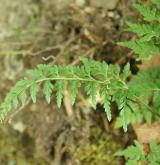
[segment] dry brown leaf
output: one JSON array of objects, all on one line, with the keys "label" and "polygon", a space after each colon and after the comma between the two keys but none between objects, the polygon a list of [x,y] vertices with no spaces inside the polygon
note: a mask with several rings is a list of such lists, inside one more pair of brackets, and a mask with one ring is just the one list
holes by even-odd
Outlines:
[{"label": "dry brown leaf", "polygon": [[151,125],[144,124],[140,125],[133,125],[134,130],[137,136],[138,141],[141,143],[149,143],[154,140],[156,140],[160,142],[160,123],[154,122],[156,123],[154,123]]},{"label": "dry brown leaf", "polygon": [[140,70],[144,70],[153,68],[160,67],[160,55],[155,55],[149,60],[144,60],[140,66],[139,65]]}]

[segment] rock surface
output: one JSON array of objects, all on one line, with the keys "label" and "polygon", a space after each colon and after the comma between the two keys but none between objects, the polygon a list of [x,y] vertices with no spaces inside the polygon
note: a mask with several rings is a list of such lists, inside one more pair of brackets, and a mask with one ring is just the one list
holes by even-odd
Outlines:
[{"label": "rock surface", "polygon": [[109,0],[90,0],[90,2],[91,6],[100,7],[110,10],[113,10],[116,6],[119,0],[111,0],[113,1]]},{"label": "rock surface", "polygon": [[116,6],[119,0],[66,0],[68,1],[64,0],[55,0],[53,1],[54,3],[56,8],[59,9],[63,9],[63,8],[75,3],[76,4],[82,6],[86,4],[88,4],[94,7],[99,7],[104,8],[108,10],[113,10]]}]

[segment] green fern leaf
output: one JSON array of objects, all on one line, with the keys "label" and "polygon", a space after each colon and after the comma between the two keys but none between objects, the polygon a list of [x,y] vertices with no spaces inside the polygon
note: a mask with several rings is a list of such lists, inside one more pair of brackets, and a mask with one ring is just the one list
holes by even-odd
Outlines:
[{"label": "green fern leaf", "polygon": [[20,95],[20,97],[19,97],[22,104],[22,107],[24,107],[26,103],[27,97],[26,91],[23,91]]},{"label": "green fern leaf", "polygon": [[134,6],[141,14],[142,16],[143,14],[144,20],[149,21],[155,21],[159,20],[159,15],[160,17],[159,13],[156,8],[151,8],[142,4],[135,4]]},{"label": "green fern leaf", "polygon": [[114,67],[113,72],[114,70],[114,75],[117,79],[119,77],[120,71],[120,66],[117,64],[115,64]]},{"label": "green fern leaf", "polygon": [[70,87],[72,91],[71,92],[71,104],[74,105],[76,98],[76,97],[78,93],[78,89],[80,88],[81,84],[79,81],[74,81],[70,83]]},{"label": "green fern leaf", "polygon": [[38,89],[38,85],[35,83],[33,83],[30,87],[30,92],[31,98],[34,104],[35,102],[36,104],[36,100]]},{"label": "green fern leaf", "polygon": [[126,149],[122,151],[117,152],[115,155],[118,156],[124,156],[131,159],[139,161],[140,160],[144,158],[145,156],[143,149],[143,146],[136,141],[134,142],[135,144],[135,146],[131,145],[133,146],[130,146]]},{"label": "green fern leaf", "polygon": [[127,131],[127,125],[128,123],[126,121],[127,117],[126,119],[127,115],[126,117],[125,113],[126,115],[125,110],[127,110],[123,107],[120,112],[120,116],[122,123],[123,128],[126,133]]},{"label": "green fern leaf", "polygon": [[160,152],[160,146],[156,141],[152,141],[150,144],[150,152],[148,156],[147,155],[147,160],[148,158],[149,162],[151,162],[151,165],[156,165],[160,164],[160,156],[159,158]]},{"label": "green fern leaf", "polygon": [[91,98],[94,109],[96,109],[96,100],[97,90],[96,85],[98,85],[94,82],[87,82],[89,83],[85,84],[85,91],[90,98]]},{"label": "green fern leaf", "polygon": [[110,92],[110,88],[107,86],[103,87],[100,89],[100,95],[102,99],[102,103],[108,119],[108,121],[111,121],[112,117],[111,109],[110,105],[111,101],[111,97],[109,93]]},{"label": "green fern leaf", "polygon": [[15,110],[18,106],[19,102],[17,97],[15,96],[12,102],[13,102],[13,106]]},{"label": "green fern leaf", "polygon": [[128,28],[125,30],[130,31],[136,33],[140,38],[141,36],[140,40],[144,42],[147,41],[151,41],[149,40],[153,39],[153,37],[157,37],[157,39],[160,35],[160,26],[158,25],[143,24],[139,24],[128,22],[127,21]]},{"label": "green fern leaf", "polygon": [[136,141],[134,141],[134,145],[129,146],[125,149],[116,153],[115,155],[118,156],[123,156],[127,158],[127,163],[125,164],[130,165],[139,164],[139,162],[143,162],[145,164],[157,165],[160,163],[160,159],[159,155],[160,153],[160,146],[156,141],[152,141],[149,145],[149,149],[150,149],[148,153],[147,154],[144,152],[143,145],[139,143]]},{"label": "green fern leaf", "polygon": [[135,53],[139,55],[139,59],[144,59],[149,58],[154,54],[158,53],[159,52],[159,48],[156,46],[155,46],[153,42],[141,42],[140,40],[136,40],[134,41],[129,41],[123,42],[119,42],[119,45],[124,46],[133,50]]},{"label": "green fern leaf", "polygon": [[160,4],[160,0],[152,0],[152,3],[157,4],[157,5]]},{"label": "green fern leaf", "polygon": [[85,72],[88,74],[86,75],[90,75],[91,69],[91,64],[87,58],[81,57],[80,59],[84,66]]},{"label": "green fern leaf", "polygon": [[58,80],[55,85],[56,90],[57,90],[56,94],[57,104],[59,108],[60,108],[62,101],[63,96],[64,94],[65,84],[63,80]]},{"label": "green fern leaf", "polygon": [[138,165],[139,161],[135,160],[128,160],[126,163],[126,165]]},{"label": "green fern leaf", "polygon": [[128,62],[127,65],[125,65],[124,69],[123,67],[122,76],[122,80],[125,81],[130,74],[130,64]]},{"label": "green fern leaf", "polygon": [[44,84],[44,90],[43,88],[45,96],[45,97],[48,104],[51,102],[51,96],[53,88],[53,84],[49,81],[46,81]]},{"label": "green fern leaf", "polygon": [[27,71],[28,74],[35,79],[39,79],[44,77],[43,76],[40,71],[41,70],[34,69],[36,70],[31,69]]}]

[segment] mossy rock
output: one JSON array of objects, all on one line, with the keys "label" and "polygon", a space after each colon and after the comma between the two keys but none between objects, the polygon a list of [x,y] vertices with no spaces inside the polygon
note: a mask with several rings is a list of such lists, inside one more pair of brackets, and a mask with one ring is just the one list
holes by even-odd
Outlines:
[{"label": "mossy rock", "polygon": [[9,126],[4,125],[6,126],[0,126],[0,165],[36,165],[47,165],[47,163],[37,157],[34,151],[35,144],[34,143],[34,139],[33,139],[26,133],[20,133],[14,130]]},{"label": "mossy rock", "polygon": [[90,135],[88,137],[88,142],[85,144],[79,147],[75,153],[76,163],[78,165],[107,165],[105,164],[110,165],[114,164],[115,165],[119,165],[121,164],[121,160],[118,158],[114,156],[114,153],[121,148],[120,144],[114,140],[112,136],[103,132],[99,127],[93,127],[95,128],[91,129]]}]

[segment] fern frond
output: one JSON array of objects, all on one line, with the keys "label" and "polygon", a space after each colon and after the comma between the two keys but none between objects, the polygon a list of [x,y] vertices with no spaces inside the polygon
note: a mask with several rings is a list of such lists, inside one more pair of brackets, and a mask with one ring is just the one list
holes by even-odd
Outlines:
[{"label": "fern frond", "polygon": [[[132,110],[127,106],[125,107],[125,111],[123,111],[125,118],[125,124],[128,125],[132,123],[135,124],[133,123],[139,124],[143,121],[144,117],[143,114],[138,111],[138,109],[137,107],[134,111],[130,111]],[[117,119],[114,127],[117,128],[125,127],[123,126],[124,124],[124,120],[123,116],[119,116]]]},{"label": "fern frond", "polygon": [[148,161],[152,164],[155,165],[153,164],[157,165],[155,164],[160,164],[160,156],[159,158],[160,150],[160,146],[156,141],[152,141],[150,144],[150,152],[148,156],[147,157]]},{"label": "fern frond", "polygon": [[130,146],[126,149],[122,151],[117,152],[115,155],[118,156],[124,156],[131,159],[138,161],[141,161],[139,160],[144,159],[145,155],[144,150],[143,152],[143,147],[139,142],[135,141],[134,142],[135,145],[132,145]]},{"label": "fern frond", "polygon": [[144,5],[142,4],[134,4],[135,8],[140,12],[143,17],[145,21],[148,21],[148,23],[134,23],[128,22],[127,25],[128,26],[126,30],[137,34],[138,38],[138,39],[132,41],[120,42],[119,41],[119,45],[126,47],[130,49],[135,53],[137,54],[139,59],[148,59],[155,54],[160,53],[160,39],[159,41],[160,35],[160,28],[159,24],[160,18],[160,12],[156,7],[152,8]]},{"label": "fern frond", "polygon": [[115,93],[119,92],[123,94],[127,93],[128,87],[125,81],[126,78],[129,73],[129,66],[127,66],[122,73],[119,66],[109,65],[104,62],[100,62],[92,60],[89,60],[85,58],[81,58],[82,64],[81,66],[77,66],[73,67],[69,66],[62,66],[52,65],[54,66],[46,65],[38,65],[36,69],[27,71],[28,77],[21,80],[15,85],[7,95],[4,101],[1,106],[0,115],[0,119],[3,120],[7,114],[11,109],[16,109],[19,105],[20,100],[24,107],[27,97],[31,97],[33,103],[36,103],[37,95],[42,85],[43,89],[42,91],[44,94],[47,102],[50,103],[51,101],[52,92],[56,90],[56,98],[58,107],[60,107],[63,99],[65,89],[68,88],[71,90],[71,100],[72,104],[74,104],[76,97],[78,93],[78,89],[81,85],[83,87],[86,94],[91,98],[92,102],[94,108],[96,108],[96,95],[100,92],[103,102],[103,104],[109,120],[111,120],[110,104],[111,98]]},{"label": "fern frond", "polygon": [[141,41],[146,42],[144,41],[149,41],[155,37],[157,38],[160,37],[160,27],[157,23],[157,25],[143,24],[139,24],[135,23],[127,22],[127,26],[129,26],[125,29],[128,31],[134,32],[135,33],[139,36]]},{"label": "fern frond", "polygon": [[1,111],[0,116],[0,120],[3,120],[7,114],[9,110],[10,111],[14,106],[14,108],[18,108],[17,107],[19,103],[19,99],[21,101],[23,106],[24,106],[26,99],[26,91],[32,84],[32,83],[29,79],[25,78],[20,80],[17,83],[11,90],[7,95],[5,98],[4,102],[2,103],[0,107]]},{"label": "fern frond", "polygon": [[157,5],[160,4],[160,0],[152,0],[152,4],[153,3]]},{"label": "fern frond", "polygon": [[[149,70],[140,72],[134,77],[132,79],[128,84],[129,89],[127,95],[127,96],[123,99],[128,98],[130,99],[126,101],[122,101],[123,96],[117,96],[115,95],[117,104],[125,109],[124,113],[126,125],[128,125],[131,123],[141,123],[145,121],[150,125],[154,117],[159,118],[160,114],[159,110],[160,106],[159,99],[160,101],[160,85],[159,81],[160,75],[159,77],[160,70],[158,69],[151,69]],[[117,120],[115,127],[118,128],[123,126],[124,128],[124,124],[122,116],[120,115]],[[152,102],[152,105],[150,105],[150,102]]]},{"label": "fern frond", "polygon": [[123,156],[127,158],[128,159],[126,164],[129,165],[136,165],[140,163],[141,162],[145,164],[157,165],[160,164],[160,160],[159,156],[160,152],[160,146],[156,141],[152,141],[149,145],[149,152],[145,153],[144,148],[143,150],[143,145],[139,143],[136,141],[134,141],[134,145],[129,146],[124,150],[120,151],[115,154],[117,156]]},{"label": "fern frond", "polygon": [[125,47],[129,48],[135,52],[135,53],[139,55],[139,57],[137,58],[142,59],[146,59],[147,57],[147,59],[151,57],[152,55],[160,52],[159,47],[155,45],[152,41],[146,42],[144,42],[140,40],[134,40],[136,41],[131,41],[119,42],[118,44]]},{"label": "fern frond", "polygon": [[134,7],[140,12],[144,19],[144,20],[149,21],[159,21],[160,15],[159,11],[154,7],[155,8],[151,8],[142,4],[135,4]]}]

